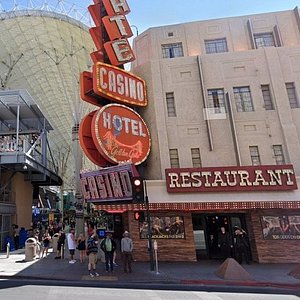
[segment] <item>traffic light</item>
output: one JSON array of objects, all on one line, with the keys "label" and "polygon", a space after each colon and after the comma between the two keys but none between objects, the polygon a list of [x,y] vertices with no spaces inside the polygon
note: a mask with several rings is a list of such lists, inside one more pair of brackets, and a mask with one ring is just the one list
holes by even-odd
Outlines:
[{"label": "traffic light", "polygon": [[132,180],[132,194],[133,202],[138,204],[140,203],[144,203],[144,195],[143,180],[140,178],[142,177],[133,177]]},{"label": "traffic light", "polygon": [[144,211],[135,211],[134,214],[134,220],[141,222],[144,222],[145,220],[145,215]]}]

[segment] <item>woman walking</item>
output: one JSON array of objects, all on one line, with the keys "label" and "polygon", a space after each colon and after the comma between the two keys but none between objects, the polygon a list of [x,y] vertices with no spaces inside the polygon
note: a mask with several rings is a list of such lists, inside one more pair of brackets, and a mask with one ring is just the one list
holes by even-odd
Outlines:
[{"label": "woman walking", "polygon": [[42,259],[45,252],[45,257],[47,258],[49,246],[50,244],[51,237],[47,229],[44,234],[42,239],[43,245],[43,249],[41,257],[42,257]]},{"label": "woman walking", "polygon": [[86,240],[83,234],[81,232],[77,240],[77,248],[79,251],[80,258],[80,262],[83,263],[84,261],[85,255],[86,257]]}]

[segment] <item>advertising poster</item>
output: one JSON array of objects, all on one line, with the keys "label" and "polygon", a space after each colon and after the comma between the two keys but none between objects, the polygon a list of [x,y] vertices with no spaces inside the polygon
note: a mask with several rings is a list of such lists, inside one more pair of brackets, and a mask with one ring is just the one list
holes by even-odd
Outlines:
[{"label": "advertising poster", "polygon": [[281,216],[263,216],[261,219],[263,238],[267,240],[300,240],[300,215],[291,215],[287,216],[283,215]]},{"label": "advertising poster", "polygon": [[[182,216],[164,216],[166,217],[158,216],[150,216],[151,224],[152,239],[185,239],[184,225],[184,221]],[[148,223],[143,221],[140,225],[140,238],[145,239],[148,237]]]}]

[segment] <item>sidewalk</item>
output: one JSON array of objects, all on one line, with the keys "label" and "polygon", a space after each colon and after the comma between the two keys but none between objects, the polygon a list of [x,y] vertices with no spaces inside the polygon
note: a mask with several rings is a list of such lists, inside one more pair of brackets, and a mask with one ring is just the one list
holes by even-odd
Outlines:
[{"label": "sidewalk", "polygon": [[69,264],[68,259],[58,260],[54,259],[54,253],[48,254],[47,258],[39,259],[29,262],[24,262],[25,254],[24,248],[11,253],[8,259],[5,253],[0,253],[0,278],[7,278],[14,277],[21,278],[42,279],[72,281],[90,280],[93,281],[106,281],[122,283],[169,283],[187,285],[223,285],[272,287],[296,289],[300,290],[300,280],[288,275],[291,270],[297,266],[296,264],[260,264],[254,263],[250,265],[243,265],[246,271],[251,275],[252,279],[248,281],[236,281],[225,280],[215,275],[215,271],[218,269],[222,262],[218,261],[200,261],[195,263],[185,262],[172,262],[168,263],[164,262],[160,263],[158,272],[154,271],[150,271],[150,267],[149,263],[137,262],[133,262],[133,273],[123,273],[123,269],[121,265],[115,268],[114,273],[106,273],[104,264],[100,261],[97,265],[97,271],[101,276],[92,278],[88,276],[87,265],[87,259],[83,264],[78,261],[74,264]]}]

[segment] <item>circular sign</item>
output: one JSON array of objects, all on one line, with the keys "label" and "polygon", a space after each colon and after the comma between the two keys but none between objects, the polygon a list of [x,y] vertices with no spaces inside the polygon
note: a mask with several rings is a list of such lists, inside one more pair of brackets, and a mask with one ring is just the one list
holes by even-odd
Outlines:
[{"label": "circular sign", "polygon": [[93,117],[97,111],[96,110],[92,112],[91,112],[82,119],[79,129],[79,141],[82,149],[88,158],[95,164],[101,167],[106,167],[111,165],[111,163],[106,160],[99,152],[94,143],[91,132],[91,126]]},{"label": "circular sign", "polygon": [[140,164],[145,161],[150,151],[150,144],[151,144],[149,131],[144,121],[139,114],[130,108],[119,104],[109,104],[98,110],[95,114],[92,121],[92,135],[95,146],[104,158],[113,163],[124,163],[129,162],[136,165]]}]

